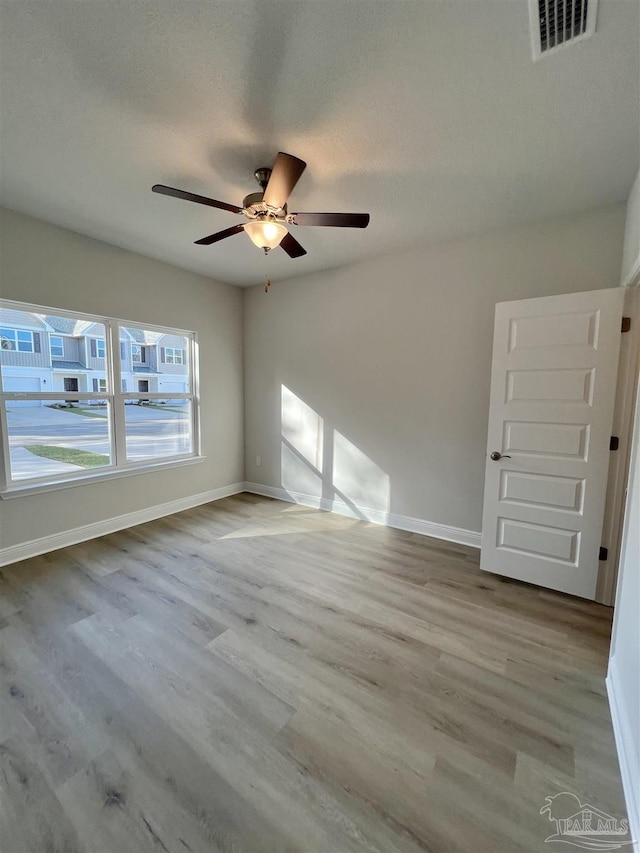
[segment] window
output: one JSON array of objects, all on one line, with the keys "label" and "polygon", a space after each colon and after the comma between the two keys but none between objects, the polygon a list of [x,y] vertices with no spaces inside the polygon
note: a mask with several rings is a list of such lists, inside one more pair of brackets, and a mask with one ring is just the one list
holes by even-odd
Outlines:
[{"label": "window", "polygon": [[[155,353],[160,339],[165,337],[167,333],[148,328],[128,326],[120,326],[120,339],[137,341],[131,347],[135,376],[131,384],[136,391],[122,394],[128,404],[125,408],[126,418],[125,439],[126,457],[129,462],[157,459],[167,452],[178,454],[184,453],[190,444],[190,436],[195,415],[195,397],[186,390],[193,386],[189,358],[185,358],[182,374],[187,374],[187,384],[167,382],[160,389],[155,360]],[[172,337],[183,346],[179,347],[187,354],[193,349],[193,340],[185,333],[173,332]]]},{"label": "window", "polygon": [[146,349],[144,346],[136,345],[135,344],[131,346],[131,352],[132,362],[136,364],[146,363]]},{"label": "window", "polygon": [[64,354],[64,350],[63,341],[62,337],[56,336],[50,336],[50,349],[52,357],[62,357]]},{"label": "window", "polygon": [[30,331],[8,328],[0,328],[0,340],[2,349],[29,353],[33,353],[37,351],[34,344],[34,333]]},{"label": "window", "polygon": [[[196,333],[166,328],[136,326],[113,319],[65,313],[60,317],[51,309],[0,300],[0,333],[3,339],[0,354],[0,423],[6,427],[2,431],[3,451],[0,461],[0,488],[6,497],[19,490],[58,487],[101,475],[117,475],[160,464],[178,464],[198,455],[198,399],[192,366],[196,357]],[[72,339],[77,348],[77,364],[64,375],[52,358],[64,353],[64,339],[58,335],[50,335],[50,352],[31,365],[16,359],[12,352],[39,352],[39,333],[16,330],[6,323],[9,311],[12,320],[24,311],[24,322],[33,322],[33,314],[55,328],[73,328]],[[159,340],[171,335],[182,358],[180,376],[157,373],[155,354]],[[135,375],[129,363],[110,355],[130,349],[137,366]],[[92,368],[92,357],[106,360],[99,370]],[[83,337],[82,330],[90,326],[92,337]]]},{"label": "window", "polygon": [[184,364],[184,350],[179,348],[167,347],[162,348],[162,361],[167,364],[176,364],[180,365]]},{"label": "window", "polygon": [[90,338],[90,353],[93,358],[106,358],[106,353],[105,340],[102,338],[96,338],[98,339]]}]

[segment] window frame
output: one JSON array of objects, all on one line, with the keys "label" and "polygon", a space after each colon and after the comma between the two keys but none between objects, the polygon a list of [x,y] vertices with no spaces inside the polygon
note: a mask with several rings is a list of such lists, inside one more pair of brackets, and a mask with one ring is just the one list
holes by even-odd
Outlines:
[{"label": "window frame", "polygon": [[[184,354],[185,352],[183,348],[177,347],[162,347],[162,356],[161,363],[181,366],[185,366]],[[176,353],[180,353],[180,360],[176,361]],[[171,353],[171,360],[167,359]]]},{"label": "window frame", "polygon": [[[35,354],[36,352],[35,348],[34,333],[32,330],[15,327],[3,327],[1,332],[9,332],[13,334],[14,348],[6,350],[7,351],[18,352],[28,354]],[[30,349],[21,349],[19,335],[21,334],[30,336]],[[0,337],[8,337],[4,334],[0,333]]]},{"label": "window frame", "polygon": [[[59,335],[55,335],[49,334],[49,343],[50,355],[53,360],[54,357],[59,358],[64,358],[64,343],[63,336]],[[59,348],[61,351],[59,354],[57,353],[54,354],[54,346],[53,341],[56,340],[60,341]],[[58,348],[58,345],[55,346]]]},{"label": "window frame", "polygon": [[[106,359],[106,340],[103,338],[96,338],[96,358],[102,359]],[[102,354],[100,353],[102,349]]]},{"label": "window frame", "polygon": [[[0,369],[0,429],[3,437],[0,455],[0,497],[4,499],[80,485],[93,481],[120,477],[148,471],[194,463],[202,460],[201,444],[199,377],[199,349],[197,332],[138,321],[89,314],[60,308],[0,299],[0,306],[14,310],[47,315],[57,315],[103,324],[105,329],[105,377],[108,391],[74,392],[74,400],[81,402],[108,401],[108,423],[111,464],[83,471],[21,479],[11,479],[11,473],[6,402],[24,400],[61,401],[67,391],[42,391],[36,392],[4,391]],[[127,328],[138,328],[159,333],[183,336],[187,339],[187,350],[189,373],[189,390],[185,392],[171,392],[171,399],[183,399],[190,402],[189,430],[191,437],[191,451],[185,453],[128,462],[126,454],[126,435],[125,404],[141,398],[148,400],[167,400],[167,394],[156,392],[122,392],[121,352],[120,341],[128,337]]]},{"label": "window frame", "polygon": [[[146,364],[146,346],[138,343],[131,343],[131,361],[132,365],[141,364]],[[136,359],[134,352],[135,350],[139,350],[140,357]],[[146,325],[145,328],[149,328]]]}]

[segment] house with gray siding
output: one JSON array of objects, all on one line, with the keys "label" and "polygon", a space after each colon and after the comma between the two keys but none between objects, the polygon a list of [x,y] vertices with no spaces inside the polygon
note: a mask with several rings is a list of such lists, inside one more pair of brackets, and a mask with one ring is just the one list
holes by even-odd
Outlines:
[{"label": "house with gray siding", "polygon": [[0,311],[0,362],[2,366],[2,382],[4,391],[45,392],[53,389],[48,336],[51,328],[41,316],[34,313],[5,309]]},{"label": "house with gray siding", "polygon": [[[67,395],[77,392],[107,392],[106,348],[105,329],[101,323],[0,308],[0,358],[3,386],[6,391],[38,392],[59,391]],[[130,327],[121,327],[120,338],[121,391],[136,393],[180,393],[189,391],[189,383],[186,342],[184,337]],[[14,401],[10,405],[46,405],[47,401],[26,400]]]}]

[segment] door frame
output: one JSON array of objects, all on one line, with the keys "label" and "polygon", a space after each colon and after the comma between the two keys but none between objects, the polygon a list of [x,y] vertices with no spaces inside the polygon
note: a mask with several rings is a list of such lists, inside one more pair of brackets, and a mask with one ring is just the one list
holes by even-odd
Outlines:
[{"label": "door frame", "polygon": [[612,451],[609,470],[602,537],[602,543],[608,550],[608,559],[600,564],[596,588],[595,601],[614,607],[621,550],[622,532],[625,510],[630,461],[631,441],[640,364],[640,269],[626,288],[623,315],[631,318],[630,331],[621,335],[621,348],[612,434],[619,438],[618,451]]}]

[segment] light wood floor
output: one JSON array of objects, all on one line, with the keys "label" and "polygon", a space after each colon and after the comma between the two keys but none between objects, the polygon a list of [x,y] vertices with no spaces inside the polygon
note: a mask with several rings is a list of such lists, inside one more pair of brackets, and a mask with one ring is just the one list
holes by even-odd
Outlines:
[{"label": "light wood floor", "polygon": [[5,853],[78,850],[107,853],[300,850],[315,853],[421,851],[551,851],[544,841],[555,829],[541,810],[546,797],[567,790],[617,816],[625,815],[604,683],[611,610],[479,572],[476,550],[249,495],[241,495],[12,566],[0,572],[0,849]]}]

